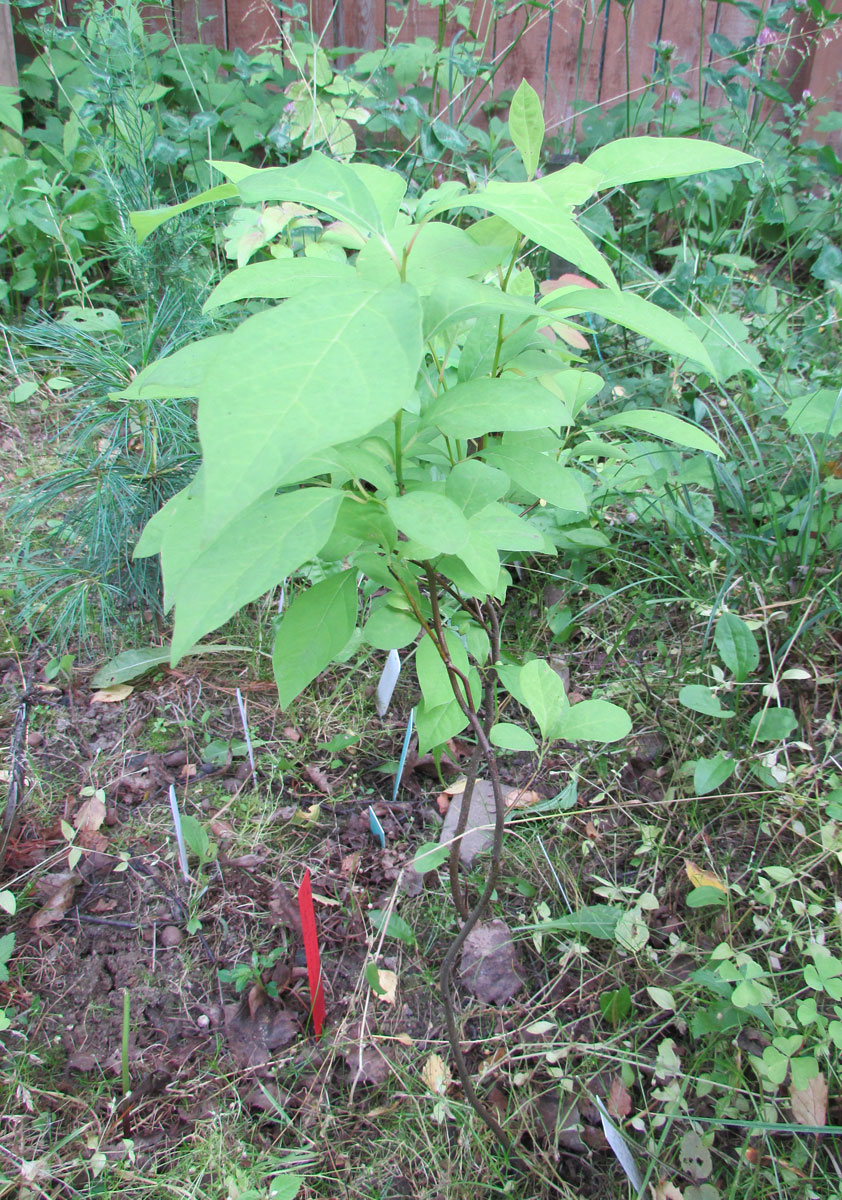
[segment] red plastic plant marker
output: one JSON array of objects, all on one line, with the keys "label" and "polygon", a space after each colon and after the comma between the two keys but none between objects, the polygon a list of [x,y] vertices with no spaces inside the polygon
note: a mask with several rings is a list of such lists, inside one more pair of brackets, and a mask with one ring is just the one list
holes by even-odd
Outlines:
[{"label": "red plastic plant marker", "polygon": [[317,1039],[321,1036],[325,1014],[325,1002],[321,976],[321,964],[311,886],[309,867],[305,873],[298,891],[298,901],[302,924],[302,930],[310,990],[314,1031]]}]

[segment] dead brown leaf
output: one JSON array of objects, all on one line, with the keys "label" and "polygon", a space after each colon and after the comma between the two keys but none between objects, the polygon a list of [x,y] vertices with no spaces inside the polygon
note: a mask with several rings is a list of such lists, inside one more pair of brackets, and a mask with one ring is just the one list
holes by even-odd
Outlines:
[{"label": "dead brown leaf", "polygon": [[231,839],[236,836],[236,832],[232,824],[227,820],[223,818],[212,818],[209,824],[211,833],[216,837],[222,840]]},{"label": "dead brown leaf", "polygon": [[803,1089],[790,1088],[790,1095],[793,1119],[798,1124],[804,1126],[821,1126],[826,1123],[828,1092],[828,1087],[823,1073],[819,1072]]},{"label": "dead brown leaf", "polygon": [[44,899],[42,907],[30,918],[29,927],[34,930],[39,930],[49,924],[62,919],[71,904],[76,886],[81,882],[80,876],[70,871],[56,873],[46,876],[40,881],[38,889]]},{"label": "dead brown leaf", "polygon": [[356,872],[359,866],[361,855],[359,851],[355,851],[345,856],[341,860],[341,872],[343,876],[348,877]]},{"label": "dead brown leaf", "polygon": [[304,766],[305,774],[319,791],[326,795],[332,795],[332,786],[323,770],[316,766],[309,764]]},{"label": "dead brown leaf", "polygon": [[507,808],[516,808],[518,809],[530,807],[546,798],[538,792],[530,789],[522,790],[517,788],[513,788],[504,794],[504,802]]},{"label": "dead brown leaf", "polygon": [[249,1012],[248,1001],[225,1007],[225,1031],[231,1056],[240,1068],[244,1069],[264,1066],[271,1061],[273,1052],[293,1041],[300,1031],[299,1026],[293,1015],[284,1009],[265,1004],[260,1005],[252,1016]]},{"label": "dead brown leaf", "polygon": [[487,1003],[506,1004],[522,987],[517,950],[511,939],[509,928],[502,920],[496,918],[489,922],[478,924],[468,935],[463,946],[460,968],[460,978],[472,994]]},{"label": "dead brown leaf", "polygon": [[371,1044],[360,1045],[356,1044],[345,1053],[346,1062],[351,1071],[352,1083],[380,1084],[385,1082],[390,1073],[390,1063],[382,1050]]},{"label": "dead brown leaf", "polygon": [[106,806],[104,802],[97,794],[85,800],[77,810],[73,818],[74,827],[81,833],[96,832],[104,822],[106,814]]},{"label": "dead brown leaf", "polygon": [[295,743],[299,742],[301,739],[301,734],[294,726],[285,726],[282,731],[283,737]]},{"label": "dead brown leaf", "polygon": [[616,1119],[621,1120],[629,1116],[632,1110],[632,1099],[620,1076],[616,1074],[612,1081],[609,1092],[606,1105],[609,1114]]},{"label": "dead brown leaf", "polygon": [[273,887],[268,907],[269,911],[276,923],[281,924],[299,934],[302,928],[300,911],[296,901],[285,886],[281,882],[276,882]]},{"label": "dead brown leaf", "polygon": [[723,892],[727,892],[727,887],[714,873],[701,868],[691,861],[685,859],[685,871],[690,882],[694,888],[705,886],[712,887]]},{"label": "dead brown leaf", "polygon": [[445,1095],[452,1081],[452,1077],[450,1069],[443,1059],[438,1054],[431,1054],[424,1063],[421,1072],[421,1078],[426,1087],[436,1095]]}]

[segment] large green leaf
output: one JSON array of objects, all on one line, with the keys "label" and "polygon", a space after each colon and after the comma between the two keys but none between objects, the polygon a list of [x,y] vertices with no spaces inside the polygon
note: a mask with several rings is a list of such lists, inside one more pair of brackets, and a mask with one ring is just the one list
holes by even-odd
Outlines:
[{"label": "large green leaf", "polygon": [[326,447],[363,436],[411,400],[422,352],[419,303],[414,289],[402,284],[377,292],[356,281],[336,293],[316,287],[245,321],[230,337],[226,354],[219,358],[200,391],[198,423],[206,474],[206,519],[210,532],[280,482],[302,459]]},{"label": "large green leaf", "polygon": [[519,516],[511,509],[502,504],[494,502],[472,515],[468,522],[472,539],[476,535],[486,538],[497,551],[525,551],[533,553],[556,554],[556,548],[553,542],[536,526],[525,517]]},{"label": "large green leaf", "polygon": [[699,338],[679,318],[632,292],[590,288],[562,288],[551,292],[542,305],[545,309],[572,315],[578,313],[595,313],[639,333],[670,353],[687,358],[703,366],[710,374],[716,374],[710,357]]},{"label": "large green leaf", "polygon": [[382,224],[385,229],[391,229],[396,223],[402,202],[407,190],[407,181],[399,171],[386,168],[368,162],[350,162],[349,166],[365,186],[374,201],[381,216]]},{"label": "large green leaf", "polygon": [[295,295],[309,287],[321,284],[342,287],[346,281],[353,281],[354,277],[350,267],[333,259],[312,257],[297,257],[252,263],[230,272],[213,290],[203,306],[203,312],[207,313],[225,304],[244,299],[262,298],[269,299],[282,299]]},{"label": "large green leaf", "polygon": [[540,319],[542,325],[550,323],[550,314],[530,301],[503,291],[498,287],[469,279],[448,276],[439,280],[424,299],[424,334],[427,339],[433,338],[449,325],[465,322],[477,317],[496,317],[502,314],[524,321],[536,321]]},{"label": "large green leaf", "polygon": [[509,446],[505,445],[490,447],[484,454],[489,464],[507,473],[523,490],[560,508],[576,512],[587,512],[588,502],[577,474],[574,470],[563,466],[548,455],[521,446]]},{"label": "large green leaf", "polygon": [[[91,688],[109,688],[122,683],[132,682],[158,667],[169,663],[171,658],[171,647],[150,646],[122,651],[98,670],[90,680]],[[244,651],[247,647],[228,644],[196,645],[184,653],[182,657],[205,654]]]},{"label": "large green leaf", "polygon": [[430,555],[459,553],[468,541],[469,531],[466,519],[454,502],[441,493],[425,490],[417,490],[386,500],[386,509],[399,530],[428,549]]},{"label": "large green leaf", "polygon": [[686,138],[654,137],[634,137],[614,141],[597,149],[588,156],[583,165],[601,176],[600,190],[642,181],[681,177],[714,170],[749,165],[759,160],[740,151],[713,142]]},{"label": "large green leaf", "polygon": [[212,370],[219,356],[224,354],[230,344],[231,334],[217,334],[187,345],[170,355],[152,363],[137,374],[130,384],[119,396],[124,399],[169,398],[198,397],[203,382]]},{"label": "large green leaf", "polygon": [[239,184],[240,193],[245,203],[259,203],[285,201],[296,201],[313,207],[347,223],[363,233],[383,234],[383,224],[377,203],[358,173],[349,165],[327,157],[319,152],[314,153],[287,167],[266,168],[249,174]]},{"label": "large green leaf", "polygon": [[502,471],[490,466],[475,458],[457,462],[448,475],[445,485],[446,495],[469,517],[505,495],[511,485],[509,477]]},{"label": "large green leaf", "polygon": [[137,234],[138,242],[142,243],[157,227],[176,215],[207,203],[235,199],[238,195],[238,188],[232,183],[225,183],[209,188],[187,201],[175,205],[148,210],[137,211],[129,214],[130,221]]},{"label": "large green leaf", "polygon": [[808,435],[816,435],[828,437],[838,437],[842,432],[842,392],[837,388],[822,388],[799,397],[790,403],[784,415],[786,422],[793,431]]},{"label": "large green leaf", "polygon": [[325,669],[347,644],[354,630],[357,610],[356,571],[350,570],[329,577],[298,595],[281,621],[276,637],[273,652],[273,670],[278,689],[280,706],[284,708]]},{"label": "large green leaf", "polygon": [[459,384],[440,394],[423,414],[424,423],[438,427],[445,436],[461,439],[476,438],[491,432],[530,430],[548,426],[559,428],[564,421],[564,407],[558,398],[536,381],[487,377]]},{"label": "large green leaf", "polygon": [[371,238],[359,253],[356,264],[360,276],[384,285],[394,281],[398,274],[403,255],[407,253],[405,273],[406,281],[418,287],[422,292],[429,291],[437,281],[455,277],[481,276],[494,269],[500,261],[501,255],[498,247],[478,245],[467,232],[444,222],[433,221],[422,225],[406,224],[389,230],[386,235],[388,246],[379,240]]},{"label": "large green leaf", "polygon": [[509,114],[509,133],[516,149],[520,152],[528,178],[532,178],[535,174],[538,164],[545,131],[545,124],[540,100],[536,92],[524,78],[519,86],[511,102]]},{"label": "large green leaf", "polygon": [[623,411],[594,424],[593,429],[610,428],[638,430],[682,446],[723,457],[723,451],[714,438],[689,421],[662,410],[650,409],[635,409]]},{"label": "large green leaf", "polygon": [[611,288],[617,286],[608,264],[572,217],[572,205],[585,202],[600,183],[600,175],[579,164],[575,164],[561,172],[525,183],[493,181],[484,189],[459,196],[446,197],[431,211],[470,207],[484,209],[502,218],[529,239],[575,264],[579,268]]},{"label": "large green leaf", "polygon": [[468,721],[455,699],[446,704],[431,709],[423,699],[416,708],[416,726],[418,737],[418,753],[423,754],[445,743],[451,738],[456,736],[466,728]]},{"label": "large green leaf", "polygon": [[544,659],[534,659],[521,667],[519,679],[520,690],[526,705],[536,721],[544,739],[551,738],[564,709],[568,708],[569,704],[561,678]]},{"label": "large green leaf", "polygon": [[631,721],[627,712],[618,706],[604,700],[584,700],[565,709],[559,716],[551,731],[551,737],[568,741],[594,741],[605,743],[619,740],[627,736],[631,729]]},{"label": "large green leaf", "polygon": [[[238,514],[206,545],[202,547],[181,575],[175,595],[175,623],[172,641],[172,664],[197,640],[220,625],[246,604],[258,598],[316,555],[330,535],[342,497],[341,492],[323,488],[307,488],[260,500]],[[166,559],[166,544],[172,534],[169,530],[164,537],[164,555]]]}]

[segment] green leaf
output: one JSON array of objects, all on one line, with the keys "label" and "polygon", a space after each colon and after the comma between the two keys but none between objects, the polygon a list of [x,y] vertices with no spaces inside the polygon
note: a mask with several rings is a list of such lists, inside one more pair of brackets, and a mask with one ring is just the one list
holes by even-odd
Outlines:
[{"label": "green leaf", "polygon": [[387,916],[385,911],[377,909],[370,909],[368,915],[370,920],[375,929],[379,931],[385,927],[386,936],[398,938],[410,946],[416,945],[416,938],[411,928],[404,919],[393,913]]},{"label": "green leaf", "polygon": [[269,1200],[295,1200],[299,1193],[305,1181],[304,1176],[291,1172],[286,1172],[281,1175],[276,1176],[269,1182]]},{"label": "green leaf", "polygon": [[365,978],[374,992],[378,995],[385,995],[385,990],[380,983],[378,966],[373,962],[367,962],[365,969]]},{"label": "green leaf", "polygon": [[347,223],[359,231],[374,234],[383,234],[383,226],[378,206],[359,174],[349,165],[327,157],[319,152],[314,153],[287,167],[267,168],[252,172],[239,182],[240,195],[247,204],[286,201],[295,201],[315,208]]},{"label": "green leaf", "polygon": [[510,508],[498,503],[492,503],[473,515],[468,522],[471,533],[471,542],[476,537],[485,538],[496,550],[509,551],[528,551],[534,553],[556,554],[556,550],[554,545],[539,528],[530,522],[528,518],[519,516]]},{"label": "green leaf", "polygon": [[594,429],[608,428],[631,429],[642,431],[675,444],[723,457],[723,451],[717,442],[708,434],[687,420],[660,410],[642,409],[623,411],[596,423]]},{"label": "green leaf", "polygon": [[520,671],[519,684],[521,694],[527,707],[537,722],[543,738],[551,737],[562,710],[569,706],[561,678],[544,659],[534,659],[523,666]]},{"label": "green leaf", "polygon": [[420,846],[416,853],[412,863],[412,868],[418,873],[422,875],[439,868],[450,856],[450,846],[436,843],[425,843]]},{"label": "green leaf", "polygon": [[420,630],[418,622],[409,612],[386,605],[382,605],[373,611],[363,629],[363,640],[374,648],[385,651],[402,648],[414,641]]},{"label": "green leaf", "polygon": [[444,705],[429,707],[423,699],[416,709],[416,727],[418,735],[418,753],[424,754],[437,747],[442,746],[452,737],[456,736],[466,728],[468,721],[455,699]]},{"label": "green leaf", "polygon": [[568,741],[594,741],[605,743],[616,741],[626,737],[631,730],[631,720],[627,712],[619,706],[603,700],[584,700],[566,708],[558,717],[549,736]]},{"label": "green leaf", "polygon": [[678,695],[679,703],[691,710],[706,715],[724,719],[734,717],[734,711],[722,707],[718,698],[709,687],[702,685],[684,685]]},{"label": "green leaf", "polygon": [[[329,538],[343,497],[341,492],[325,488],[304,488],[259,501],[239,513],[212,538],[181,571],[174,594],[175,624],[172,640],[173,663],[201,637],[217,628],[247,604],[263,595],[317,554]],[[167,566],[169,540],[178,536],[178,531],[172,526],[164,535],[161,558]],[[185,557],[182,553],[180,566],[185,566]]]},{"label": "green leaf", "polygon": [[[670,353],[696,362],[715,375],[714,366],[707,351],[698,336],[690,330],[684,321],[633,292],[594,288],[571,288],[556,289],[539,305],[543,310],[573,315],[580,313],[595,313],[640,334]],[[715,449],[711,452],[719,452],[715,442],[709,439]]]},{"label": "green leaf", "polygon": [[357,610],[357,594],[356,571],[350,570],[329,577],[298,595],[280,622],[273,652],[273,668],[279,694],[279,705],[284,709],[338,655],[348,642],[354,630]]},{"label": "green leaf", "polygon": [[188,201],[175,205],[130,213],[129,219],[137,234],[138,242],[141,243],[159,226],[176,215],[207,203],[235,199],[238,195],[238,189],[232,182],[214,186],[200,193]]},{"label": "green leaf", "polygon": [[16,106],[21,105],[21,97],[15,88],[4,84],[0,89],[0,122],[20,136],[23,132],[23,121],[22,114]]},{"label": "green leaf", "polygon": [[502,749],[514,751],[533,751],[537,749],[536,742],[529,732],[520,726],[509,723],[495,723],[489,733],[489,739],[492,745]]},{"label": "green leaf", "polygon": [[578,475],[574,470],[563,466],[550,456],[529,448],[504,443],[490,447],[483,454],[489,464],[505,472],[528,494],[544,500],[562,509],[574,512],[587,512],[588,502]]},{"label": "green leaf", "polygon": [[616,928],[624,910],[617,906],[599,904],[584,907],[568,915],[543,922],[530,928],[544,932],[553,931],[564,931],[576,934],[585,934],[601,940],[613,941]]},{"label": "green leaf", "polygon": [[447,476],[445,487],[446,494],[469,518],[506,494],[512,484],[509,477],[502,471],[490,466],[475,458],[471,458],[456,463]]},{"label": "green leaf", "polygon": [[564,407],[558,399],[536,381],[486,377],[459,384],[440,394],[422,414],[424,424],[436,426],[446,436],[458,439],[478,438],[490,432],[519,431],[548,427],[559,428],[564,420]]},{"label": "green leaf", "polygon": [[347,164],[363,183],[376,205],[385,229],[392,229],[398,219],[401,205],[407,189],[407,181],[399,171],[364,162],[352,162]]},{"label": "green leaf", "polygon": [[314,287],[274,308],[245,320],[228,339],[224,350],[207,373],[199,392],[198,426],[204,454],[206,534],[277,485],[303,459],[328,446],[361,437],[412,400],[422,352],[419,303],[413,288],[399,284],[380,292],[356,282],[336,292]]},{"label": "green leaf", "polygon": [[431,210],[432,214],[449,209],[472,207],[483,209],[500,217],[532,241],[565,259],[611,288],[616,288],[616,282],[607,263],[572,217],[572,207],[587,200],[599,184],[600,176],[579,164],[573,164],[569,169],[526,183],[493,181],[484,189],[459,195],[446,196]]},{"label": "green leaf", "polygon": [[736,682],[744,682],[759,664],[759,649],[753,633],[746,623],[738,616],[730,612],[723,612],[716,623],[714,641],[724,663],[733,674]]},{"label": "green leaf", "polygon": [[721,907],[727,905],[727,896],[721,889],[710,886],[703,886],[690,889],[685,898],[686,903],[690,908],[713,907]]},{"label": "green leaf", "polygon": [[794,432],[831,438],[842,434],[842,394],[838,388],[821,388],[800,397],[790,403],[784,415],[786,422]]},{"label": "green leaf", "polygon": [[635,137],[616,140],[595,150],[585,159],[584,166],[601,176],[600,190],[643,181],[682,177],[709,171],[753,164],[760,160],[734,149],[713,142],[684,138],[656,137]]},{"label": "green leaf", "polygon": [[516,148],[520,152],[529,180],[534,176],[538,165],[545,129],[545,124],[540,99],[535,91],[524,78],[518,88],[512,100],[509,112],[509,134]]},{"label": "green leaf", "polygon": [[217,334],[188,345],[144,368],[118,396],[124,399],[171,398],[196,397],[206,377],[217,361],[229,348],[231,334]]},{"label": "green leaf", "polygon": [[[97,671],[90,681],[93,688],[104,689],[135,680],[157,667],[170,662],[172,653],[170,647],[151,646],[143,648],[126,650],[117,655]],[[181,657],[211,653],[219,653],[237,651],[245,651],[247,647],[225,644],[195,646],[183,652]]]},{"label": "green leaf", "polygon": [[469,529],[465,517],[456,505],[442,493],[421,489],[388,499],[385,504],[389,515],[399,530],[428,549],[430,557],[442,554],[458,554],[468,541]]},{"label": "green leaf", "polygon": [[[455,701],[453,690],[445,664],[435,644],[428,634],[420,639],[416,655],[416,671],[424,702],[428,710],[434,710]],[[475,691],[473,683],[477,672],[470,670],[467,652],[460,638],[453,632],[449,630],[444,634],[451,662],[456,669],[472,683],[472,693]],[[473,698],[478,703],[480,693],[476,692]]]},{"label": "green leaf", "polygon": [[755,715],[748,726],[752,741],[777,741],[784,740],[798,728],[798,721],[792,710],[787,707],[771,707]]},{"label": "green leaf", "polygon": [[203,313],[209,312],[225,304],[245,299],[261,298],[270,299],[284,299],[317,285],[341,286],[354,278],[351,268],[347,265],[328,258],[297,257],[252,263],[230,272],[213,290],[203,306]]},{"label": "green leaf", "polygon": [[710,759],[697,759],[694,770],[694,790],[697,796],[706,795],[718,789],[731,777],[736,767],[736,761],[726,757],[720,753]]},{"label": "green leaf", "polygon": [[39,391],[39,384],[34,381],[23,381],[11,389],[7,395],[7,401],[11,404],[20,404],[24,403]]}]

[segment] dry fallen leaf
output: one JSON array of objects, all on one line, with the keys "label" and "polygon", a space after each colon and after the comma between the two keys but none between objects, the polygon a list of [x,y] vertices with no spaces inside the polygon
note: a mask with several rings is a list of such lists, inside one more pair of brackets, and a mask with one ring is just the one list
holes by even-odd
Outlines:
[{"label": "dry fallen leaf", "polygon": [[134,690],[133,686],[128,684],[115,684],[108,688],[102,689],[92,694],[91,699],[91,703],[120,703],[126,699]]},{"label": "dry fallen leaf", "polygon": [[650,1185],[653,1200],[683,1200],[682,1192],[672,1184],[665,1180],[661,1180],[655,1185]]},{"label": "dry fallen leaf", "polygon": [[324,772],[318,767],[308,764],[304,766],[304,772],[317,789],[326,795],[332,795],[332,786]]},{"label": "dry fallen leaf", "polygon": [[62,919],[71,904],[76,886],[81,882],[80,876],[72,872],[59,872],[45,877],[40,882],[38,890],[44,898],[43,906],[30,918],[29,927],[34,930],[39,930],[49,924]]},{"label": "dry fallen leaf", "polygon": [[301,734],[294,726],[285,726],[282,731],[283,737],[295,743],[299,742],[301,739]]},{"label": "dry fallen leaf", "polygon": [[821,1072],[811,1080],[803,1090],[790,1086],[790,1095],[793,1119],[798,1124],[804,1126],[821,1126],[826,1123],[828,1087],[824,1076]]},{"label": "dry fallen leaf", "polygon": [[460,968],[460,977],[465,986],[478,998],[488,1003],[505,1004],[524,986],[519,971],[518,955],[507,925],[501,920],[496,918],[488,922],[477,924],[467,937],[463,947]]},{"label": "dry fallen leaf", "polygon": [[222,840],[235,838],[236,832],[232,824],[227,820],[223,818],[212,818],[210,822],[210,830],[213,836]]},{"label": "dry fallen leaf", "polygon": [[94,833],[102,826],[106,813],[106,805],[98,795],[94,795],[85,800],[77,810],[73,818],[73,824],[79,833]]},{"label": "dry fallen leaf", "polygon": [[616,1075],[612,1080],[606,1104],[609,1114],[616,1119],[621,1120],[629,1116],[632,1110],[632,1099],[620,1076]]},{"label": "dry fallen leaf", "polygon": [[361,856],[360,852],[356,851],[344,856],[341,860],[341,872],[343,876],[348,877],[357,871]]},{"label": "dry fallen leaf", "polygon": [[701,868],[689,860],[685,860],[685,868],[688,879],[694,888],[706,886],[715,888],[723,892],[727,892],[727,885],[720,880],[714,873]]},{"label": "dry fallen leaf", "polygon": [[421,1070],[421,1079],[426,1086],[433,1094],[444,1095],[452,1081],[452,1077],[449,1067],[438,1054],[430,1054]]},{"label": "dry fallen leaf", "polygon": [[300,934],[302,929],[301,915],[297,902],[283,883],[278,881],[273,886],[268,908],[274,921]]},{"label": "dry fallen leaf", "polygon": [[534,790],[522,790],[517,788],[513,788],[504,794],[504,801],[506,808],[527,808],[545,799],[541,794]]},{"label": "dry fallen leaf", "polygon": [[380,993],[375,992],[376,999],[380,1001],[391,1005],[395,1003],[398,980],[396,973],[390,970],[386,969],[377,968],[378,982],[382,992]]},{"label": "dry fallen leaf", "polygon": [[320,817],[321,808],[320,804],[313,804],[304,809],[299,808],[292,814],[292,824],[305,826],[317,823]]}]

